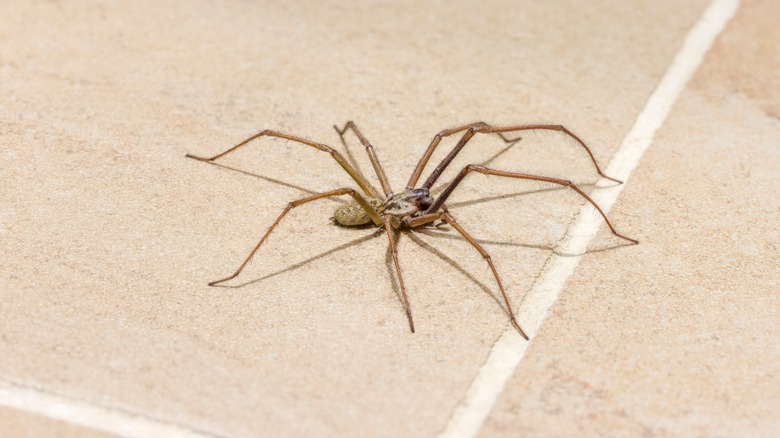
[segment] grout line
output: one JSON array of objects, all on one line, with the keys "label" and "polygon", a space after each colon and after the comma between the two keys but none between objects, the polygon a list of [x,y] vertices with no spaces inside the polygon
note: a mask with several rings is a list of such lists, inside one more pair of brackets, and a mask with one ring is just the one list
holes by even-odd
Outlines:
[{"label": "grout line", "polygon": [[118,409],[101,406],[45,392],[41,390],[19,385],[0,379],[0,406],[8,407],[71,424],[124,437],[158,437],[187,438],[213,438],[217,435],[196,431],[186,427],[153,419]]},{"label": "grout line", "polygon": [[[682,46],[631,128],[624,138],[619,149],[604,172],[626,182],[651,144],[655,134],[667,117],[673,105],[703,60],[704,56],[715,40],[738,9],[739,0],[713,0],[686,36]],[[479,370],[460,404],[456,407],[440,437],[446,438],[476,437],[507,382],[524,356],[529,344],[510,326],[503,333],[493,346],[486,361]],[[550,307],[554,304],[567,280],[573,273],[603,221],[590,204],[585,204],[580,210],[554,254],[549,257],[541,273],[521,304],[518,316],[520,323],[532,338],[537,334]],[[625,185],[600,187],[608,181],[601,179],[590,196],[600,200],[601,207],[606,213],[610,210]]]}]

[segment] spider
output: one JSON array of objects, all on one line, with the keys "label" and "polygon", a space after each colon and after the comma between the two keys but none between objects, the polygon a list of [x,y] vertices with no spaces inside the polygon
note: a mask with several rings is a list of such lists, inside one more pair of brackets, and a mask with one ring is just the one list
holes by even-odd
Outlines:
[{"label": "spider", "polygon": [[[186,154],[186,157],[206,162],[212,162],[236,150],[261,137],[271,137],[285,139],[326,152],[352,177],[363,193],[348,187],[336,189],[295,200],[289,203],[234,273],[227,277],[207,283],[212,286],[228,281],[238,276],[282,219],[294,208],[319,199],[347,195],[354,199],[337,208],[332,219],[336,224],[347,227],[358,227],[371,225],[383,229],[387,236],[401,291],[404,308],[411,332],[415,332],[412,312],[400,267],[396,245],[396,230],[411,229],[432,224],[438,220],[451,226],[477,250],[487,263],[496,281],[512,325],[525,339],[529,339],[517,321],[497,271],[488,252],[458,223],[446,207],[445,202],[467,175],[474,172],[492,176],[539,181],[570,188],[594,207],[603,218],[613,235],[635,244],[639,242],[617,232],[601,208],[585,193],[569,180],[522,173],[498,170],[475,164],[466,165],[436,198],[430,194],[431,188],[456,156],[476,134],[497,134],[507,143],[517,142],[521,138],[509,139],[502,134],[526,131],[557,131],[576,141],[588,154],[599,176],[622,185],[622,182],[603,173],[589,147],[576,135],[562,125],[536,124],[497,127],[483,122],[478,122],[444,130],[436,134],[416,166],[403,190],[394,193],[372,145],[353,122],[349,120],[342,129],[334,127],[343,142],[346,131],[351,129],[365,148],[384,193],[378,193],[358,171],[346,161],[340,153],[329,146],[292,135],[270,130],[263,130],[228,149],[209,158]],[[442,139],[460,133],[464,133],[452,150],[436,167],[421,186],[417,184],[430,158]]]}]

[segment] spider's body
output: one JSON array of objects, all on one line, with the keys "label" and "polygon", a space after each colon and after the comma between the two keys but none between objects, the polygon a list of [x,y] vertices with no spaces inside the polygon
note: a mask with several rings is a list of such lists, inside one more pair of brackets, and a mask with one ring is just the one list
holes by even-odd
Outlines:
[{"label": "spider's body", "polygon": [[405,189],[403,192],[390,196],[383,206],[384,208],[383,215],[390,216],[400,221],[408,217],[417,217],[432,205],[434,200],[431,197],[428,189],[424,188],[418,189]]},{"label": "spider's body", "polygon": [[[402,225],[408,224],[409,219],[419,216],[434,203],[429,193],[429,189],[422,189],[406,189],[402,192],[397,194],[390,194],[387,202],[375,197],[370,197],[366,199],[383,219],[387,218],[395,229],[401,228]],[[336,209],[333,218],[338,225],[350,227],[357,227],[370,224],[373,220],[366,210],[362,208],[358,201],[352,200]]]},{"label": "spider's body", "polygon": [[[274,131],[265,130],[221,153],[209,158],[200,157],[188,154],[186,156],[202,161],[211,162],[235,150],[260,137],[267,136],[286,139],[327,152],[357,183],[363,194],[352,188],[344,188],[328,191],[290,202],[233,275],[211,282],[212,286],[237,277],[280,221],[289,211],[302,204],[329,197],[348,195],[354,199],[336,209],[333,219],[339,226],[356,227],[371,224],[386,230],[401,290],[405,312],[412,332],[414,327],[411,309],[403,279],[397,254],[395,233],[400,229],[412,230],[439,220],[450,225],[476,249],[488,264],[496,280],[512,324],[524,338],[529,339],[518,324],[500,279],[489,254],[455,220],[445,206],[446,200],[469,173],[474,172],[495,176],[544,182],[570,188],[590,203],[602,216],[614,235],[634,243],[638,242],[620,234],[615,230],[600,207],[586,194],[570,181],[556,178],[490,169],[481,165],[466,165],[435,199],[430,194],[430,189],[455,157],[471,138],[478,133],[499,135],[506,143],[514,144],[519,138],[511,140],[504,137],[502,133],[532,130],[545,130],[562,132],[579,143],[589,155],[599,176],[621,183],[603,174],[588,146],[572,132],[560,125],[523,125],[504,127],[495,127],[479,122],[442,131],[435,136],[415,168],[405,189],[398,193],[394,193],[372,146],[351,120],[341,131],[335,127],[341,138],[348,129],[352,129],[365,147],[383,190],[384,197],[371,188],[370,184],[334,149],[326,145],[295,136]],[[441,139],[461,132],[463,136],[453,149],[436,167],[420,187],[415,186]]]}]

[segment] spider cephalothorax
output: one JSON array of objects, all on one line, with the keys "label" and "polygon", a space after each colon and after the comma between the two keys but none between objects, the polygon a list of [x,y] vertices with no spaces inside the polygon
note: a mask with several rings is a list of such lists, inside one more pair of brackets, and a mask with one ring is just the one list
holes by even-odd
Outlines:
[{"label": "spider cephalothorax", "polygon": [[413,189],[406,188],[403,192],[390,196],[383,206],[383,214],[393,216],[398,219],[402,219],[409,216],[416,217],[430,207],[433,201],[427,188]]},{"label": "spider cephalothorax", "polygon": [[[512,325],[528,340],[526,335],[517,322],[513,310],[494,265],[489,255],[455,220],[445,207],[446,200],[469,173],[474,172],[495,176],[544,182],[570,188],[581,196],[599,212],[614,235],[634,243],[638,242],[617,232],[599,206],[586,194],[570,181],[561,179],[529,174],[497,170],[474,164],[466,165],[451,182],[447,184],[436,200],[430,196],[430,190],[442,173],[471,138],[478,133],[499,135],[505,142],[513,144],[521,139],[507,139],[502,133],[535,130],[559,131],[575,140],[589,155],[597,172],[602,177],[619,183],[621,182],[603,174],[588,146],[577,136],[561,125],[524,125],[496,127],[480,122],[441,131],[434,138],[419,161],[403,191],[394,193],[372,146],[351,120],[340,130],[334,126],[342,140],[347,129],[351,129],[365,147],[384,193],[384,198],[372,188],[368,181],[347,162],[339,152],[326,145],[288,134],[267,130],[261,131],[229,149],[210,158],[206,158],[187,154],[188,157],[202,161],[211,162],[245,145],[255,139],[265,136],[285,139],[309,146],[328,153],[356,182],[363,194],[351,188],[343,188],[324,192],[290,202],[232,276],[211,282],[212,286],[232,279],[238,276],[280,221],[290,210],[302,204],[329,197],[348,195],[354,199],[336,209],[332,220],[341,226],[354,227],[372,224],[384,228],[388,237],[410,329],[414,332],[413,318],[397,255],[395,231],[402,228],[411,230],[440,220],[450,225],[470,243],[482,256],[489,266],[496,280]],[[417,188],[417,183],[431,156],[442,139],[461,132],[463,136],[449,154],[440,162],[421,186]]]}]

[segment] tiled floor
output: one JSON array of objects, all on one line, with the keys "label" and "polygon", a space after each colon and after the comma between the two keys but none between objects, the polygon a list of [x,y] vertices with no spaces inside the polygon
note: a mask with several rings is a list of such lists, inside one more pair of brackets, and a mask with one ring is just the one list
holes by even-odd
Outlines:
[{"label": "tiled floor", "polygon": [[[780,97],[776,89],[766,88],[767,93],[752,99],[750,89],[774,81],[780,58],[777,46],[745,56],[744,49],[767,35],[755,32],[757,23],[780,12],[776,3],[746,3],[718,42],[681,98],[626,188],[613,215],[627,214],[643,241],[636,251],[608,251],[590,254],[579,267],[516,374],[511,378],[482,435],[542,434],[553,424],[559,434],[578,435],[584,432],[607,436],[619,430],[628,435],[715,436],[768,436],[780,433],[780,386],[776,377],[780,370],[779,227],[780,223],[780,125],[775,107]],[[744,63],[763,67],[747,70]]]},{"label": "tiled floor", "polygon": [[[183,158],[185,153],[212,154],[263,128],[274,128],[324,142],[355,156],[365,174],[372,169],[354,138],[343,148],[331,126],[353,118],[373,143],[394,187],[402,186],[431,137],[440,129],[479,119],[493,123],[562,122],[591,143],[600,162],[608,163],[708,2],[602,2],[474,2],[300,3],[190,2],[186,4],[2,2],[0,36],[0,181],[0,382],[205,435],[222,436],[432,436],[442,431],[507,324],[489,271],[480,256],[448,229],[403,236],[400,255],[418,330],[409,334],[384,236],[331,226],[329,219],[337,201],[322,201],[292,212],[233,288],[208,288],[205,283],[231,273],[288,201],[351,183],[329,156],[284,141],[263,141],[215,166]],[[772,17],[780,11],[772,1],[744,2],[681,97],[609,215],[619,229],[643,242],[627,248],[602,231],[596,238],[499,397],[482,430],[484,436],[551,433],[704,434],[778,433],[779,384],[778,249],[780,162],[777,78],[780,62]],[[579,198],[539,185],[472,177],[450,203],[451,210],[493,255],[513,303],[519,305],[578,210]],[[596,178],[583,152],[554,134],[531,134],[491,162],[491,166],[571,178],[590,190]],[[53,421],[51,411],[7,402],[0,412],[0,429],[74,437],[114,428],[109,424]],[[497,138],[475,138],[443,179],[469,162],[483,162],[503,149]]]},{"label": "tiled floor", "polygon": [[81,427],[61,421],[53,420],[44,416],[9,408],[0,407],[0,429],[2,429],[3,436],[16,437],[70,437],[103,438],[115,436],[90,429]]}]

